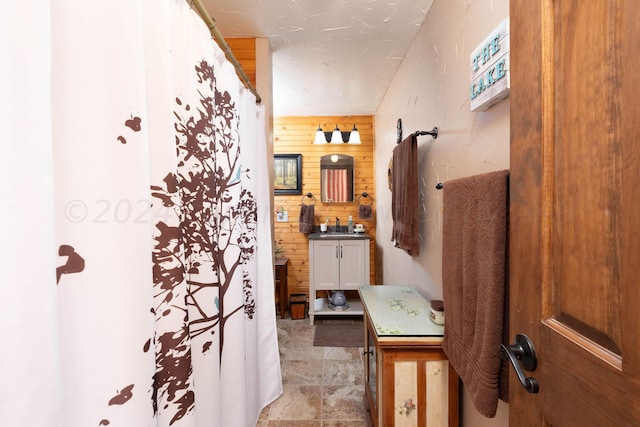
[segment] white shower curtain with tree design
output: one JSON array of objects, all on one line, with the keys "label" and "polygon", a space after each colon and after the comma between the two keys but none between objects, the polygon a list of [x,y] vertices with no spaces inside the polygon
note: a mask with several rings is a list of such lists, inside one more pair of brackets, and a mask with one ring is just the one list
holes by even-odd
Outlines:
[{"label": "white shower curtain with tree design", "polygon": [[261,409],[282,393],[275,321],[267,159],[263,108],[256,107],[254,95],[241,86],[234,70],[210,36],[205,25],[184,1],[120,0],[92,5],[89,13],[80,2],[39,0],[25,4],[13,4],[0,20],[7,34],[0,43],[5,57],[14,58],[5,69],[2,132],[9,155],[2,165],[3,182],[9,190],[2,218],[8,229],[1,246],[4,275],[0,316],[4,356],[0,371],[6,385],[0,392],[0,425],[41,426],[207,426],[254,425]]}]

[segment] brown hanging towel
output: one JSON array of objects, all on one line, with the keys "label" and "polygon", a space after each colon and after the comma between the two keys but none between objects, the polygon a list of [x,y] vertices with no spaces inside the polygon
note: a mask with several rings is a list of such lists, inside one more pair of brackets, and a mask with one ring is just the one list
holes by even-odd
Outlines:
[{"label": "brown hanging towel", "polygon": [[446,316],[443,344],[443,349],[452,365],[458,373],[468,392],[476,409],[483,415],[490,418],[495,416],[499,397],[506,401],[508,393],[507,368],[499,357],[499,345],[507,341],[508,321],[507,253],[508,205],[508,171],[504,170],[448,181],[444,184],[443,197],[443,237],[442,260],[443,299]]},{"label": "brown hanging towel", "polygon": [[393,149],[392,188],[392,212],[393,224],[391,241],[395,241],[395,246],[404,250],[411,256],[419,256],[418,203],[419,196],[418,192],[417,139],[416,134],[411,134]]},{"label": "brown hanging towel", "polygon": [[314,232],[314,212],[315,210],[314,205],[308,205],[302,204],[299,219],[299,231],[306,234]]}]

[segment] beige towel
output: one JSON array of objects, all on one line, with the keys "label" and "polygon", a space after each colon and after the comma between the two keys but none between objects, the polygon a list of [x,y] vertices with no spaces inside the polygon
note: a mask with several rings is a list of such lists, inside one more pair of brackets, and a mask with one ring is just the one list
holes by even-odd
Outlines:
[{"label": "beige towel", "polygon": [[314,232],[315,227],[314,222],[315,222],[314,217],[314,205],[308,205],[302,204],[299,219],[299,231],[306,234]]},{"label": "beige towel", "polygon": [[417,138],[413,133],[393,149],[392,187],[392,209],[393,227],[391,240],[395,242],[395,246],[405,250],[410,256],[419,256],[418,199]]},{"label": "beige towel", "polygon": [[443,249],[442,254],[443,298],[446,316],[443,349],[471,396],[474,406],[485,417],[495,417],[499,397],[506,400],[508,383],[500,380],[502,362],[499,355],[499,345],[505,341],[508,325],[504,324],[507,317],[507,279],[508,171],[504,170],[450,181],[444,183],[443,204]]}]

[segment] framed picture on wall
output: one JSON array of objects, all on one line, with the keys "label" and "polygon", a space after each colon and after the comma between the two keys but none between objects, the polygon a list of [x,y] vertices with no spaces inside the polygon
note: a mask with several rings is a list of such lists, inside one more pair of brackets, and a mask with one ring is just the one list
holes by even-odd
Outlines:
[{"label": "framed picture on wall", "polygon": [[302,194],[302,154],[274,154],[274,190],[275,194]]}]

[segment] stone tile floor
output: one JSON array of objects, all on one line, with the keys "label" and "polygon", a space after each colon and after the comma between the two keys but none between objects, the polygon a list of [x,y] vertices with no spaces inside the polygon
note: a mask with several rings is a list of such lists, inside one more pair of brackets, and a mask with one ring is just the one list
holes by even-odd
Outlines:
[{"label": "stone tile floor", "polygon": [[[311,326],[308,317],[299,320],[281,319],[277,320],[283,384],[283,394],[263,411],[256,427],[363,427],[367,425],[364,403],[364,373],[362,348],[328,347],[314,347],[313,342],[315,326]],[[362,322],[362,317],[329,317],[315,319],[315,323],[331,323]]]}]

